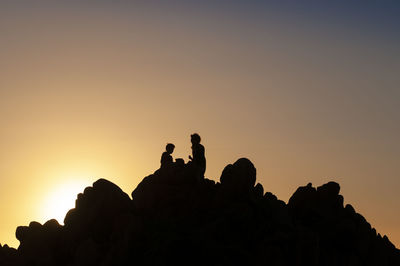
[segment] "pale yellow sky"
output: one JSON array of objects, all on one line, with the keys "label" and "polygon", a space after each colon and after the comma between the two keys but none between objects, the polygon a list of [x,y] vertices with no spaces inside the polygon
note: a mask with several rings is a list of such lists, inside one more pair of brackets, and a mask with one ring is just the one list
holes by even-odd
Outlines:
[{"label": "pale yellow sky", "polygon": [[400,132],[399,109],[399,40],[383,39],[357,29],[315,24],[298,18],[253,16],[236,16],[234,12],[229,13],[171,10],[165,12],[153,7],[144,10],[109,8],[98,9],[57,7],[39,8],[16,6],[0,12],[0,32],[3,37],[0,46],[0,214],[0,242],[18,246],[14,236],[16,227],[34,220],[41,222],[58,215],[47,202],[55,201],[53,194],[62,187],[72,195],[67,201],[73,207],[75,195],[101,176],[113,181],[129,195],[143,177],[158,169],[161,154],[167,142],[176,144],[174,156],[186,159],[190,152],[190,133],[197,132],[202,136],[208,162],[206,176],[217,181],[223,167],[241,157],[249,157],[257,168],[258,182],[286,202],[297,187],[312,182],[316,187],[331,180],[341,183],[345,203],[350,203],[382,234],[386,234],[398,247],[400,239],[398,204],[400,146],[398,138]]}]

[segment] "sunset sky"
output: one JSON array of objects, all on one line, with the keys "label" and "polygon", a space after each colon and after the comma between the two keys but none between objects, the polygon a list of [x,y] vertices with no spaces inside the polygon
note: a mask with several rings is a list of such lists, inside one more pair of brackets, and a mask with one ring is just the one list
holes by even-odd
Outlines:
[{"label": "sunset sky", "polygon": [[101,177],[114,182],[130,195],[142,178],[154,172],[160,166],[160,157],[168,141],[176,145],[173,157],[186,159],[191,152],[190,133],[198,132],[206,149],[207,165],[206,177],[218,181],[223,167],[241,157],[247,157],[256,165],[258,182],[286,202],[297,188],[311,182],[317,187],[331,180],[340,183],[345,202],[353,205],[381,234],[386,234],[399,249],[400,238],[400,1],[251,1],[158,1],[98,0],[40,1],[0,0],[0,243],[17,247],[19,243],[14,237],[16,227],[35,220],[42,223],[56,217],[61,224],[66,211],[74,206],[75,195]]}]

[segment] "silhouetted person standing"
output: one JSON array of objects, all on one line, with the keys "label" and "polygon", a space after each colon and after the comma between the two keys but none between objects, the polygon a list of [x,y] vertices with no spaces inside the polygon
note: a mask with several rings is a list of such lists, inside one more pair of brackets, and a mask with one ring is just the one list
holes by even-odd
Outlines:
[{"label": "silhouetted person standing", "polygon": [[170,143],[169,142],[166,146],[166,151],[162,153],[161,160],[161,168],[163,168],[167,166],[171,166],[173,162],[173,159],[171,155],[173,153],[175,146],[174,144]]},{"label": "silhouetted person standing", "polygon": [[201,174],[203,178],[206,168],[205,150],[204,145],[200,144],[201,140],[200,136],[196,133],[195,133],[191,135],[192,149],[192,156],[189,156],[189,159],[191,159],[193,164],[199,169],[200,174]]}]

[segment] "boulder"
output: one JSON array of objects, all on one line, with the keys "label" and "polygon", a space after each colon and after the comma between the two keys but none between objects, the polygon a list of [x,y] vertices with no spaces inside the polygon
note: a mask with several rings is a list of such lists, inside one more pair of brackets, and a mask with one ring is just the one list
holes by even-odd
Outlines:
[{"label": "boulder", "polygon": [[256,180],[256,169],[253,164],[249,159],[245,158],[239,158],[234,164],[230,164],[225,167],[222,173],[220,178],[221,188],[229,194],[237,195],[249,192],[255,186]]},{"label": "boulder", "polygon": [[32,222],[27,226],[19,226],[16,231],[16,236],[20,243],[18,248],[18,252],[26,263],[33,264],[48,265],[52,261],[57,261],[62,259],[62,236],[63,227],[54,219],[48,221],[43,225],[37,222]]},{"label": "boulder", "polygon": [[[90,187],[85,188],[84,192],[78,195],[75,208],[70,210],[67,214],[64,220],[65,225],[64,228],[65,233],[63,243],[65,243],[68,260],[73,261],[78,260],[77,265],[83,265],[84,262],[93,263],[102,258],[96,258],[94,261],[83,256],[84,250],[90,250],[90,254],[101,254],[98,256],[106,256],[105,250],[109,250],[111,246],[110,238],[115,234],[114,230],[118,230],[116,225],[122,216],[132,213],[132,204],[128,195],[121,190],[118,186],[107,180],[103,179],[99,179]],[[92,241],[96,244],[91,246]],[[90,243],[84,245],[81,243]],[[100,249],[93,251],[96,248]]]},{"label": "boulder", "polygon": [[8,265],[6,266],[20,265],[19,257],[17,255],[17,250],[13,248],[10,248],[6,243],[3,247],[0,243],[0,265]]}]

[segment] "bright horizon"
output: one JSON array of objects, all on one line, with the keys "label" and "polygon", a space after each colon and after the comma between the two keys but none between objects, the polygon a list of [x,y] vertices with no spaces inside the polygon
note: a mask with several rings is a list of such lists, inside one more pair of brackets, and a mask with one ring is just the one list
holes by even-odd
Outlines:
[{"label": "bright horizon", "polygon": [[129,195],[143,178],[158,169],[166,143],[170,142],[176,145],[173,157],[186,159],[190,153],[190,133],[199,132],[206,150],[207,166],[206,177],[218,181],[224,167],[242,157],[250,158],[257,169],[257,180],[264,188],[286,202],[298,187],[310,182],[317,187],[329,181],[338,181],[346,204],[351,204],[380,234],[385,235],[400,248],[400,215],[398,211],[400,180],[400,116],[400,37],[398,32],[400,4],[390,1],[365,1],[362,6],[354,1],[336,1],[327,5],[312,1],[302,4],[292,2],[222,1],[217,4],[212,1],[182,1],[142,3],[99,1],[41,1],[0,1],[0,71],[0,149],[0,243],[18,247],[15,232],[16,227],[34,221],[42,223],[51,218],[63,219],[63,210],[73,207],[76,195],[99,178],[105,178],[113,182]]}]

